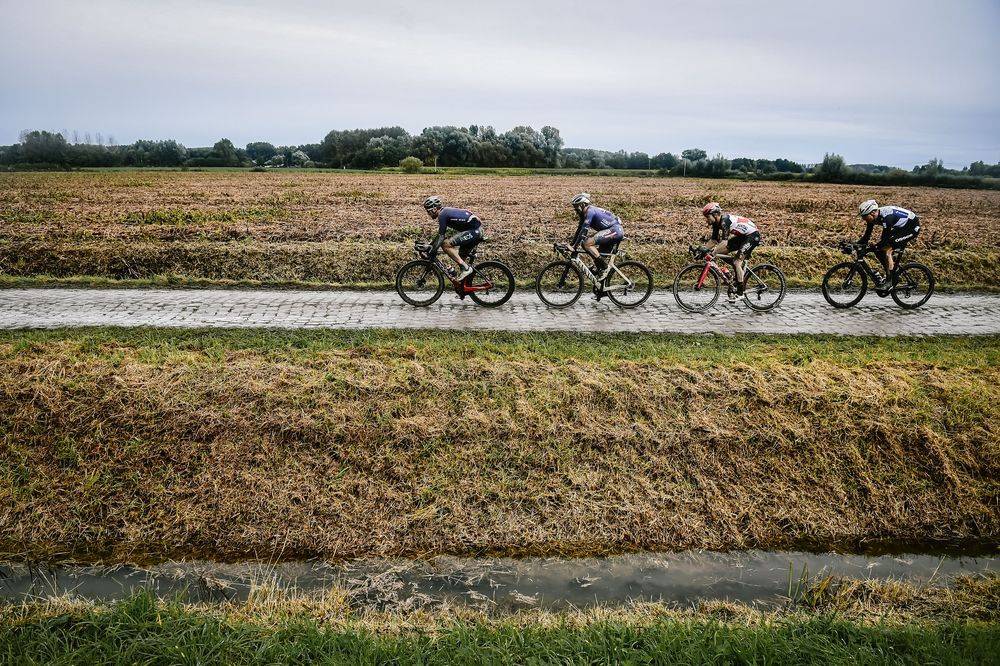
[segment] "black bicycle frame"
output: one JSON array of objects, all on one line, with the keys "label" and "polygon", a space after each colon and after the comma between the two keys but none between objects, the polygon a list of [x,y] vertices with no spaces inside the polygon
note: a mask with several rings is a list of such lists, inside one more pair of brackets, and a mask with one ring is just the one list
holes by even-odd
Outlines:
[{"label": "black bicycle frame", "polygon": [[[873,250],[866,249],[863,251],[859,251],[853,262],[855,266],[862,270],[872,281],[873,283],[877,283],[879,279],[878,275],[865,259],[869,254],[874,254]],[[896,269],[900,266],[904,250],[893,250],[893,262]],[[879,266],[884,267],[879,260]]]}]

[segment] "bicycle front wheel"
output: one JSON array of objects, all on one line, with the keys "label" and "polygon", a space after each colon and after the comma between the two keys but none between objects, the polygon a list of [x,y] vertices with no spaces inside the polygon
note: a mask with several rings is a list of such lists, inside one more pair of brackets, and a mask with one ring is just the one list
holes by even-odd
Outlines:
[{"label": "bicycle front wheel", "polygon": [[575,265],[568,261],[556,261],[545,266],[536,278],[536,292],[538,296],[547,306],[560,308],[571,306],[579,299],[582,294],[584,286],[584,278]]},{"label": "bicycle front wheel", "polygon": [[781,303],[786,293],[786,282],[782,271],[772,264],[761,264],[748,271],[744,293],[744,299],[750,308],[757,311],[768,311],[773,309]]},{"label": "bicycle front wheel", "polygon": [[437,300],[442,295],[444,287],[444,276],[431,261],[418,259],[404,264],[397,273],[396,280],[396,289],[401,298],[408,304],[419,307],[429,306]]},{"label": "bicycle front wheel", "polygon": [[926,303],[934,292],[935,282],[933,274],[929,268],[919,263],[909,263],[903,265],[898,269],[896,286],[892,290],[891,295],[894,301],[901,307],[905,309],[914,309]]},{"label": "bicycle front wheel", "polygon": [[836,265],[825,274],[822,283],[822,292],[826,301],[836,308],[850,308],[857,304],[864,296],[867,290],[868,279],[864,271],[860,269],[855,262],[843,262]]},{"label": "bicycle front wheel", "polygon": [[623,308],[634,308],[645,302],[652,293],[653,285],[653,279],[651,271],[642,263],[634,261],[626,261],[614,267],[606,282],[605,292],[614,303]]},{"label": "bicycle front wheel", "polygon": [[475,291],[469,294],[473,301],[485,307],[497,307],[507,302],[514,292],[515,286],[513,272],[504,264],[497,261],[486,261],[474,266],[474,273],[467,279],[467,284],[474,288],[481,288],[481,291]]},{"label": "bicycle front wheel", "polygon": [[718,274],[710,269],[703,282],[701,278],[706,264],[689,264],[679,272],[673,284],[673,292],[676,302],[684,309],[691,312],[702,312],[713,306],[719,298],[720,292],[720,282]]}]

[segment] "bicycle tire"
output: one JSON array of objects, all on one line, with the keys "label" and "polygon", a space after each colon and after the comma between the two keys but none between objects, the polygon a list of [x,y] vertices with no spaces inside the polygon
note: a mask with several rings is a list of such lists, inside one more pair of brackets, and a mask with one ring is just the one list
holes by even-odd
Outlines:
[{"label": "bicycle tire", "polygon": [[747,305],[755,311],[764,312],[772,310],[778,306],[783,300],[786,294],[786,280],[782,271],[776,266],[772,264],[762,264],[752,268],[754,274],[760,273],[773,272],[778,281],[779,287],[779,294],[777,298],[774,302],[764,306],[759,303],[755,303],[751,298],[751,287],[748,283],[744,290],[744,299]]},{"label": "bicycle tire", "polygon": [[[908,309],[914,309],[919,307],[926,303],[933,294],[935,286],[935,279],[931,270],[926,266],[922,264],[914,262],[910,262],[899,267],[897,271],[897,282],[891,293],[891,297],[901,308]],[[899,295],[900,287],[906,275],[909,271],[916,271],[922,273],[926,279],[927,287],[927,292],[920,300],[914,303],[906,302],[902,301]],[[902,291],[906,292],[905,287]]]},{"label": "bicycle tire", "polygon": [[[395,284],[397,292],[404,302],[416,307],[426,307],[437,301],[442,295],[444,288],[444,276],[434,263],[428,260],[417,259],[406,263],[397,271]],[[423,299],[414,298],[409,295],[404,287],[403,282],[410,270],[422,267],[428,272],[422,277],[426,279],[432,274],[435,281],[432,294],[429,298]]]},{"label": "bicycle tire", "polygon": [[691,312],[704,312],[713,306],[718,300],[721,292],[719,275],[714,269],[710,269],[704,285],[700,288],[696,288],[697,292],[704,290],[709,293],[714,289],[711,298],[707,303],[699,305],[684,302],[680,295],[680,284],[690,282],[695,286],[705,268],[705,263],[694,263],[684,267],[678,272],[673,284],[673,293],[675,300],[682,309]]},{"label": "bicycle tire", "polygon": [[[618,306],[627,309],[638,307],[650,297],[653,289],[653,277],[649,268],[642,263],[637,261],[626,261],[616,266],[622,273],[626,273],[627,269],[635,268],[643,275],[644,281],[643,287],[644,291],[643,295],[638,301],[632,302],[624,302],[617,297],[613,291],[606,291],[609,298]],[[635,280],[636,290],[638,293],[640,283]],[[611,275],[615,275],[613,271]]]},{"label": "bicycle tire", "polygon": [[[573,305],[582,295],[584,288],[584,278],[580,271],[571,261],[554,261],[546,265],[538,274],[535,281],[535,289],[539,299],[549,307],[564,308]],[[549,271],[563,269],[567,271],[556,283],[571,279],[576,288],[567,289],[565,293],[571,294],[571,299],[566,302],[557,302],[549,300],[543,293],[543,279]]]},{"label": "bicycle tire", "polygon": [[510,268],[501,262],[492,260],[476,264],[473,276],[480,271],[484,272],[491,269],[495,269],[502,273],[506,279],[507,284],[506,289],[503,295],[499,300],[493,301],[486,301],[482,299],[479,292],[473,292],[469,294],[473,301],[482,306],[488,308],[499,307],[508,301],[513,295],[515,288],[515,283],[514,276]]},{"label": "bicycle tire", "polygon": [[[856,262],[846,261],[835,265],[825,273],[822,283],[822,293],[827,302],[834,307],[840,309],[846,309],[855,306],[866,295],[868,287],[868,278],[864,270],[861,269]],[[857,296],[848,300],[836,300],[832,294],[830,281],[837,272],[845,269],[849,270],[844,280],[844,284],[857,276],[860,276],[860,287]]]}]

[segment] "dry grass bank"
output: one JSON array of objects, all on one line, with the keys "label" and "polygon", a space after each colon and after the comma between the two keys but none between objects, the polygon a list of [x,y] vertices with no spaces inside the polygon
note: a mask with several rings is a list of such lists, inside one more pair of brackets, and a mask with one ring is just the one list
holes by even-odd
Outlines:
[{"label": "dry grass bank", "polygon": [[0,535],[5,550],[29,555],[125,558],[195,555],[219,559],[282,555],[342,557],[447,553],[594,554],[633,549],[859,547],[880,543],[996,543],[1000,537],[1000,339],[858,340],[765,337],[601,336],[419,333],[98,331],[5,334],[0,339]]}]

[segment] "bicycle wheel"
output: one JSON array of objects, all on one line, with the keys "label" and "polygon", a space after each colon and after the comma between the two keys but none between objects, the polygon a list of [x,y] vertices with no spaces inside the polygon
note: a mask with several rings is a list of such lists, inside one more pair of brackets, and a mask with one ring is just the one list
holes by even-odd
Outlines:
[{"label": "bicycle wheel", "polygon": [[761,264],[748,271],[744,293],[744,299],[750,308],[757,311],[768,311],[773,309],[781,303],[786,293],[786,282],[782,271],[772,264]]},{"label": "bicycle wheel", "polygon": [[855,262],[843,262],[831,268],[825,275],[822,282],[822,292],[826,301],[836,308],[850,308],[857,304],[865,295],[868,287],[868,278],[864,271],[860,269]]},{"label": "bicycle wheel", "polygon": [[607,279],[605,292],[613,302],[623,308],[633,308],[639,306],[648,299],[652,292],[653,286],[653,279],[651,271],[642,263],[635,261],[627,261],[616,265]]},{"label": "bicycle wheel", "polygon": [[714,305],[720,296],[720,280],[716,270],[710,270],[703,283],[699,286],[702,273],[705,268],[705,263],[687,265],[678,273],[673,285],[673,292],[676,302],[684,309],[691,312],[702,312]]},{"label": "bicycle wheel", "polygon": [[404,264],[397,273],[396,280],[396,289],[401,298],[408,304],[419,307],[429,306],[437,300],[442,295],[444,287],[444,276],[430,260],[417,259]]},{"label": "bicycle wheel", "polygon": [[497,307],[505,303],[511,298],[515,288],[514,277],[510,269],[503,263],[496,261],[485,261],[474,266],[474,272],[466,281],[471,286],[483,286],[493,284],[489,289],[473,292],[469,294],[473,301],[485,307]]},{"label": "bicycle wheel", "polygon": [[582,294],[584,286],[584,278],[575,265],[568,261],[556,261],[545,266],[536,278],[536,292],[539,298],[548,306],[561,308],[570,306],[576,302]]},{"label": "bicycle wheel", "polygon": [[905,309],[914,309],[926,303],[934,292],[935,282],[933,274],[929,268],[919,263],[908,263],[899,267],[896,285],[891,293],[893,300],[901,307]]}]

